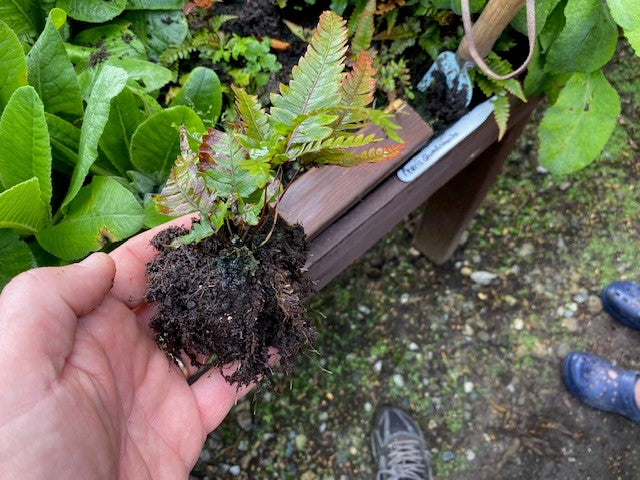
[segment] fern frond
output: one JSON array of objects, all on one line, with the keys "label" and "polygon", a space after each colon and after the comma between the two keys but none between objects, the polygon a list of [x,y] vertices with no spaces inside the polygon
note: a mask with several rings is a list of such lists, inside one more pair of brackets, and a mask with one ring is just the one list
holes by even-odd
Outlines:
[{"label": "fern frond", "polygon": [[502,140],[503,137],[507,130],[507,125],[510,113],[510,106],[508,98],[506,95],[497,95],[494,104],[494,109],[493,114],[497,125],[499,129],[499,135],[498,140]]},{"label": "fern frond", "polygon": [[268,122],[268,118],[257,97],[249,94],[242,88],[231,86],[236,98],[236,106],[238,111],[239,117],[246,140],[245,148],[257,148],[260,143],[265,140],[272,130]]},{"label": "fern frond", "polygon": [[364,107],[359,115],[355,109],[345,113],[340,120],[339,125],[362,121],[367,119],[368,115],[364,108],[369,106],[373,100],[376,87],[376,81],[374,77],[376,71],[373,67],[373,60],[369,53],[365,51],[361,51],[358,56],[352,70],[344,78],[341,85],[342,101],[342,105],[356,107]]},{"label": "fern frond", "polygon": [[177,217],[198,211],[206,216],[213,206],[215,199],[215,195],[210,193],[206,187],[201,173],[197,154],[189,148],[188,135],[184,126],[181,126],[180,135],[181,154],[177,158],[164,187],[160,193],[153,196],[156,210],[164,214]]},{"label": "fern frond", "polygon": [[331,164],[346,167],[356,166],[363,163],[376,163],[397,158],[402,152],[407,143],[400,143],[384,147],[374,147],[359,153],[355,153],[339,149],[330,149],[306,155],[303,159],[303,163],[318,166]]},{"label": "fern frond", "polygon": [[327,11],[322,14],[317,28],[304,56],[293,69],[290,82],[288,86],[281,85],[279,94],[272,94],[271,98],[272,106],[270,112],[272,125],[279,124],[290,127],[294,127],[294,119],[309,112],[329,107],[338,107],[341,99],[340,88],[345,62],[347,31],[344,20],[333,12]]},{"label": "fern frond", "polygon": [[246,159],[246,153],[233,136],[210,128],[208,133],[203,136],[202,143],[199,150],[199,158],[205,169],[205,180],[207,187],[220,196],[227,198],[246,197],[253,193],[258,187],[256,182],[249,172],[241,167],[241,162]]},{"label": "fern frond", "polygon": [[353,14],[358,16],[354,24],[354,32],[351,44],[351,48],[354,56],[363,51],[367,51],[371,46],[375,28],[374,21],[374,15],[376,11],[376,0],[367,0],[363,11]]}]

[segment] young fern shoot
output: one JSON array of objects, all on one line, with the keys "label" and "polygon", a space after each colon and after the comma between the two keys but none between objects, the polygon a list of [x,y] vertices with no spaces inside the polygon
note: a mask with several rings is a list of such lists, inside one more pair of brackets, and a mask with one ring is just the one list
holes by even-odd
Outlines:
[{"label": "young fern shoot", "polygon": [[[376,162],[396,158],[405,146],[395,132],[398,127],[390,121],[390,114],[371,108],[376,85],[372,58],[368,52],[360,51],[350,71],[346,72],[346,60],[348,31],[344,20],[334,12],[323,13],[305,55],[294,68],[289,85],[281,85],[279,91],[271,95],[271,107],[268,113],[256,97],[234,86],[238,119],[227,134],[211,129],[203,138],[197,154],[189,147],[186,131],[182,132],[182,151],[162,192],[154,198],[157,208],[163,213],[176,216],[191,212],[200,212],[201,220],[190,233],[180,239],[186,243],[196,242],[225,228],[232,243],[244,239],[248,230],[262,224],[262,217],[268,214],[270,204],[275,210],[283,189],[279,179],[284,164],[296,162],[305,167],[327,165],[353,166],[366,162]],[[373,134],[358,133],[368,122],[377,125],[399,144],[388,147],[373,146],[383,138]]]}]

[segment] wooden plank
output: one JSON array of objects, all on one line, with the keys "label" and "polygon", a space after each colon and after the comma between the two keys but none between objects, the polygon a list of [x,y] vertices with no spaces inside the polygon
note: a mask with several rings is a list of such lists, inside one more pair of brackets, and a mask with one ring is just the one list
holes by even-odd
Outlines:
[{"label": "wooden plank", "polygon": [[[430,169],[414,181],[410,183],[401,182],[395,175],[391,176],[311,241],[310,254],[306,267],[308,277],[314,281],[317,291],[325,286],[343,270],[359,257],[406,216],[421,205],[435,192],[448,182],[497,140],[498,130],[493,118],[489,118],[476,131],[440,160]],[[530,116],[536,102],[525,104],[518,101],[512,105],[512,112],[509,124],[511,128]]]},{"label": "wooden plank", "polygon": [[493,144],[475,160],[429,198],[424,207],[421,221],[414,238],[415,247],[437,265],[447,262],[453,254],[463,233],[469,226],[477,209],[497,177],[505,161],[528,122],[528,117],[525,116],[507,132],[502,141]]},{"label": "wooden plank", "polygon": [[[312,239],[392,173],[426,143],[432,135],[433,131],[409,105],[399,100],[392,105],[395,116],[393,121],[402,127],[401,136],[407,144],[401,156],[394,160],[371,164],[364,164],[349,168],[334,166],[313,169],[307,172],[290,186],[280,203],[278,211],[281,217],[291,224],[300,223],[304,228],[308,238]],[[384,136],[380,128],[368,127],[362,133],[375,133],[380,136]],[[375,146],[391,145],[396,143],[386,138]]]}]

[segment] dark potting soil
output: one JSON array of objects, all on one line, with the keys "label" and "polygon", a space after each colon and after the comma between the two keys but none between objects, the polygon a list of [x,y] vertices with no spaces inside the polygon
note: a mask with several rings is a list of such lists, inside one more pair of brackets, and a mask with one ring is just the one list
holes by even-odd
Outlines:
[{"label": "dark potting soil", "polygon": [[466,105],[467,89],[458,90],[454,84],[454,88],[449,88],[446,82],[446,77],[444,73],[440,71],[434,71],[434,81],[424,94],[424,108],[437,123],[439,125],[447,125],[454,122],[463,116],[469,111]]},{"label": "dark potting soil", "polygon": [[148,282],[147,302],[156,302],[158,310],[149,324],[157,336],[158,344],[174,359],[186,354],[193,366],[200,367],[210,361],[215,369],[234,362],[239,365],[236,371],[226,377],[227,381],[245,385],[269,375],[269,348],[274,347],[280,355],[280,366],[289,373],[294,359],[303,347],[311,345],[315,332],[306,316],[302,300],[313,290],[310,283],[301,273],[306,260],[308,247],[302,227],[291,227],[280,221],[270,239],[262,248],[253,248],[265,239],[263,234],[257,235],[249,245],[229,245],[219,236],[209,237],[197,244],[182,245],[177,248],[170,246],[173,240],[186,233],[186,229],[171,227],[161,232],[153,238],[151,243],[158,251],[158,256],[147,266]]}]

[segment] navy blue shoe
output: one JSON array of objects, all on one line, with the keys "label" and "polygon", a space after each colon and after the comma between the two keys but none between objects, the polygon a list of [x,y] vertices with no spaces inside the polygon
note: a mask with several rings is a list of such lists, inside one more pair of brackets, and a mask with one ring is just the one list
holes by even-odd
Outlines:
[{"label": "navy blue shoe", "polygon": [[640,283],[625,281],[618,281],[607,285],[603,291],[601,297],[604,310],[616,320],[626,326],[640,330]]},{"label": "navy blue shoe", "polygon": [[618,413],[636,422],[640,422],[640,410],[635,399],[635,390],[636,384],[640,379],[640,373],[617,368],[596,356],[581,352],[571,352],[565,358],[563,364],[563,380],[568,391],[587,405],[601,410]]}]

